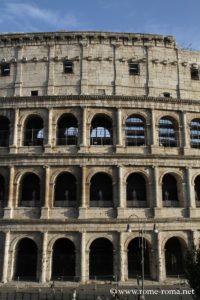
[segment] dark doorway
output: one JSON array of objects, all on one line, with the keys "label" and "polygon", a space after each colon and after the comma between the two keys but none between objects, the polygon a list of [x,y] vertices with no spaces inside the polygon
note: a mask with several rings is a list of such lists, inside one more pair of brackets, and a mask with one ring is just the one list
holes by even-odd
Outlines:
[{"label": "dark doorway", "polygon": [[61,207],[66,206],[72,206],[72,207],[76,206],[77,195],[76,194],[77,187],[76,180],[75,176],[69,173],[61,173],[56,179],[55,187],[54,202],[54,206],[58,207],[61,206]]},{"label": "dark doorway", "polygon": [[37,279],[37,253],[38,251],[37,246],[34,241],[28,238],[24,238],[18,243],[16,251],[16,270],[14,278],[15,280],[26,281],[36,281]]},{"label": "dark doorway", "polygon": [[24,175],[21,181],[21,195],[19,203],[20,206],[39,206],[41,205],[40,198],[40,179],[36,174],[32,173],[29,173]]},{"label": "dark doorway", "polygon": [[[141,278],[142,274],[142,237],[136,237],[138,238],[135,238],[129,243],[128,248],[128,277],[131,278]],[[144,273],[145,277],[150,277],[150,270],[149,266],[150,262],[149,257],[149,247],[148,243],[144,237],[143,239],[144,267]]]},{"label": "dark doorway", "polygon": [[43,127],[44,127],[42,118],[38,116],[30,116],[26,122],[26,124],[24,130],[24,145],[27,146],[38,146],[43,145],[44,135],[44,131]]},{"label": "dark doorway", "polygon": [[90,247],[89,266],[89,273],[90,279],[112,280],[114,279],[113,274],[114,276],[113,269],[113,245],[108,239],[104,238],[99,238],[92,242],[92,243]]},{"label": "dark doorway", "polygon": [[62,116],[61,117],[58,121],[57,128],[57,145],[77,145],[78,133],[78,123],[76,118],[71,114],[66,114]]},{"label": "dark doorway", "polygon": [[76,262],[75,251],[75,247],[73,243],[73,242],[68,239],[64,238],[60,238],[62,239],[59,239],[54,243],[53,250],[52,273],[52,280],[56,280],[73,281],[75,280],[75,274],[76,276],[75,267]]},{"label": "dark doorway", "polygon": [[195,195],[196,206],[199,207],[200,207],[200,175],[198,175],[195,179],[194,183]]},{"label": "dark doorway", "polygon": [[166,275],[169,276],[176,276],[180,275],[180,276],[184,274],[184,269],[183,252],[181,244],[178,238],[174,237],[172,237],[166,242],[165,249],[165,257],[166,271]]},{"label": "dark doorway", "polygon": [[10,122],[8,118],[3,116],[0,116],[0,147],[8,147],[9,145],[10,128]]}]

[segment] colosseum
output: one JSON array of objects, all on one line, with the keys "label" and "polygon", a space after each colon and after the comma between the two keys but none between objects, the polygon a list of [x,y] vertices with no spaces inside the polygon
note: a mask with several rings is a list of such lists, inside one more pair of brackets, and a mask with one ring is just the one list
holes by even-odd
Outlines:
[{"label": "colosseum", "polygon": [[184,280],[184,256],[187,250],[199,245],[200,237],[200,52],[177,47],[175,37],[149,34],[90,32],[55,32],[51,33],[17,33],[0,35],[0,213],[0,266],[1,286],[11,286],[17,282],[19,286],[26,282],[31,286],[46,286],[52,282],[65,286],[75,286],[96,281],[101,282],[116,281],[122,286],[126,284],[136,285],[141,276],[141,254],[144,279],[144,284],[171,285]]}]

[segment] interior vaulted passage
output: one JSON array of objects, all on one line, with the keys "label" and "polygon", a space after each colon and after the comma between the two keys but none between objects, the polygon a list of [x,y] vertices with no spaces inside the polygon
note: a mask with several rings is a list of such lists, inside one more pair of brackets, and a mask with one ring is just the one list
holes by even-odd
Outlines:
[{"label": "interior vaulted passage", "polygon": [[44,133],[44,128],[43,130],[44,125],[43,124],[43,120],[41,117],[33,115],[28,117],[25,123],[24,130],[24,145],[27,146],[38,146],[43,145]]},{"label": "interior vaulted passage", "polygon": [[178,130],[176,124],[175,126],[175,122],[172,118],[165,116],[167,117],[162,117],[159,122],[159,145],[165,147],[177,147],[178,145]]},{"label": "interior vaulted passage", "polygon": [[63,114],[59,119],[57,125],[57,145],[75,145],[77,144],[78,134],[78,123],[76,118],[71,114]]},{"label": "interior vaulted passage", "polygon": [[10,122],[8,118],[3,116],[0,116],[0,147],[8,147],[9,145],[10,128]]},{"label": "interior vaulted passage", "polygon": [[137,173],[133,173],[129,175],[126,182],[127,186],[127,195],[126,193],[127,201],[127,206],[130,207],[145,207],[147,206],[146,189],[146,182],[144,178],[141,174]]},{"label": "interior vaulted passage", "polygon": [[1,174],[0,176],[0,207],[4,207],[5,205],[5,199],[6,201],[5,196],[5,180],[3,176]]},{"label": "interior vaulted passage", "polygon": [[77,185],[75,176],[70,173],[66,172],[58,175],[56,179],[54,193],[54,206],[57,207],[72,207],[77,206]]},{"label": "interior vaulted passage", "polygon": [[75,255],[75,247],[73,243],[73,242],[66,238],[60,238],[54,243],[53,248],[52,269],[52,280],[57,280],[74,281],[75,271],[76,260]]},{"label": "interior vaulted passage", "polygon": [[94,240],[90,246],[89,263],[89,275],[90,279],[97,279],[108,280],[108,279],[112,280],[114,279],[113,274],[114,276],[113,267],[113,245],[108,239],[104,238],[99,238],[95,240]]},{"label": "interior vaulted passage", "polygon": [[95,206],[99,207],[108,206],[113,206],[113,187],[112,180],[111,176],[105,173],[101,172],[100,173],[96,173],[91,179],[90,186],[90,206]]},{"label": "interior vaulted passage", "polygon": [[178,192],[177,185],[177,181],[175,177],[173,175],[169,174],[165,174],[162,181],[162,192],[163,206],[170,206],[175,207],[179,206]]},{"label": "interior vaulted passage", "polygon": [[91,145],[112,145],[113,141],[113,135],[112,120],[109,116],[102,114],[97,114],[92,120],[91,124],[90,137],[90,141]]},{"label": "interior vaulted passage", "polygon": [[36,174],[32,173],[26,173],[22,178],[20,184],[20,197],[19,206],[25,206],[23,207],[29,206],[27,207],[36,206],[40,206],[41,204],[41,200],[40,179]]},{"label": "interior vaulted passage", "polygon": [[14,279],[25,281],[36,281],[37,279],[37,265],[38,251],[37,246],[34,241],[28,238],[24,238],[18,242],[16,249],[16,255],[15,253],[16,259],[16,263],[15,270]]},{"label": "interior vaulted passage", "polygon": [[128,146],[144,146],[146,143],[145,121],[141,116],[135,115],[131,115],[131,116],[127,118],[125,126],[126,144]]}]

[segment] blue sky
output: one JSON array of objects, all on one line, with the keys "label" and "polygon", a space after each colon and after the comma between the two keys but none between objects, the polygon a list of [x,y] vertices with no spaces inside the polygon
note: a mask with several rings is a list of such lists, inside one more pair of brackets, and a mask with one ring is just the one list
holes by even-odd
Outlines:
[{"label": "blue sky", "polygon": [[71,31],[80,31],[84,30],[93,31],[115,31],[126,32],[149,33],[154,33],[166,35],[175,35],[179,46],[200,50],[200,0],[69,0],[0,0],[0,32],[33,32],[56,31],[64,30]]}]

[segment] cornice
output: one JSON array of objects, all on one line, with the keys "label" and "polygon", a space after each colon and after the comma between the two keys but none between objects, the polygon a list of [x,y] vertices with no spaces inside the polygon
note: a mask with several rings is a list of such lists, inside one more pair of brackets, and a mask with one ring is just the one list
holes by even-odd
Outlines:
[{"label": "cornice", "polygon": [[[200,105],[200,100],[195,100],[176,98],[159,97],[139,96],[135,96],[113,95],[51,95],[45,96],[36,96],[4,97],[0,97],[0,105],[8,104],[12,105],[12,104],[16,105],[20,103],[26,103],[28,108],[28,105],[30,108],[30,104],[37,103],[37,104],[47,102],[63,101],[63,102],[67,100],[86,101],[98,100],[107,101],[127,101],[150,102],[170,104],[179,104],[196,105]],[[66,103],[62,103],[65,104],[66,106]]]},{"label": "cornice", "polygon": [[13,45],[41,44],[43,43],[51,45],[51,44],[68,43],[74,43],[72,42],[83,44],[103,43],[108,42],[111,44],[117,43],[118,45],[123,44],[135,43],[139,42],[145,45],[152,44],[152,46],[161,45],[169,47],[175,47],[176,44],[175,37],[171,36],[166,36],[155,34],[130,33],[120,32],[106,32],[84,31],[75,32],[67,31],[60,31],[62,32],[57,32],[23,33],[4,33],[0,34],[0,45],[7,46],[5,45],[15,46]]}]

